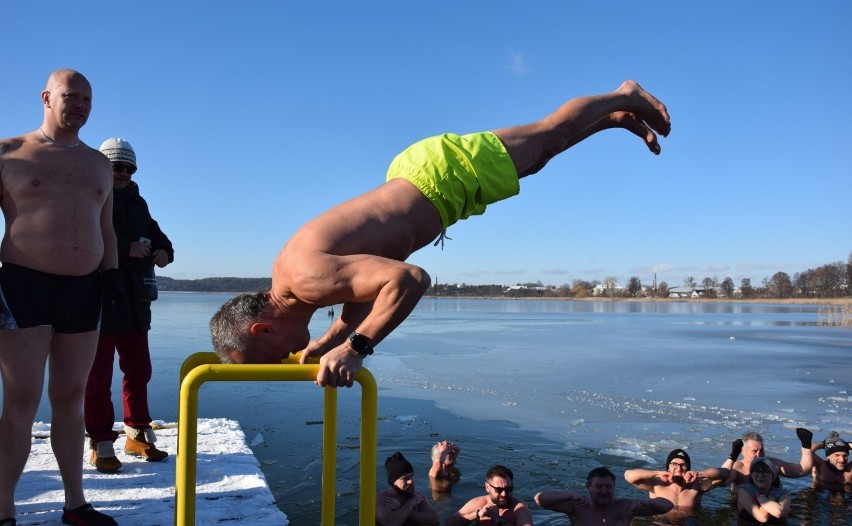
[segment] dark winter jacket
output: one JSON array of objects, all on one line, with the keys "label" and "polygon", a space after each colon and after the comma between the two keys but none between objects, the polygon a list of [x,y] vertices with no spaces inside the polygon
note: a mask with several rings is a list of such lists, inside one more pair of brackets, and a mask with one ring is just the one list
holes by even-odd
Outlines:
[{"label": "dark winter jacket", "polygon": [[170,264],[174,259],[174,252],[171,241],[161,230],[158,224],[151,216],[146,201],[141,197],[138,185],[132,180],[124,189],[114,189],[113,210],[113,224],[117,239],[118,264],[122,279],[122,285],[130,303],[130,315],[127,323],[118,323],[106,314],[102,317],[101,332],[122,334],[149,331],[151,327],[151,302],[139,300],[139,291],[145,268],[154,265],[151,258],[142,259],[129,257],[130,243],[139,241],[140,237],[151,239],[151,253],[159,249],[166,250]]}]

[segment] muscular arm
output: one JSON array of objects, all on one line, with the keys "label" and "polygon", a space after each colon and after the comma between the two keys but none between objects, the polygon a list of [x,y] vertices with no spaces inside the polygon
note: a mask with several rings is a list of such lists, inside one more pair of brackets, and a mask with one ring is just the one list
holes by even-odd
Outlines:
[{"label": "muscular arm", "polygon": [[543,508],[550,510],[564,513],[568,515],[574,514],[577,510],[578,504],[582,502],[586,497],[566,491],[549,491],[536,494],[534,499],[537,504]]},{"label": "muscular arm", "polygon": [[[309,274],[304,274],[294,281],[293,293],[303,301],[323,305],[339,303],[373,304],[371,308],[354,330],[370,339],[375,346],[406,319],[430,285],[430,277],[423,269],[400,261],[377,256],[362,254],[343,256],[314,253],[307,257],[297,258],[296,265],[313,265]],[[322,386],[352,386],[355,375],[360,368],[362,360],[350,352],[349,341],[344,341],[322,355],[317,383]],[[352,329],[353,325],[344,319],[329,337],[339,339],[346,334],[339,331]],[[356,309],[356,319],[365,313]]]},{"label": "muscular arm", "polygon": [[406,319],[430,285],[430,277],[422,268],[401,261],[369,254],[356,254],[339,256],[309,248],[287,247],[279,258],[279,278],[292,295],[306,303],[322,306],[337,304],[348,305],[350,310],[353,304],[372,305],[372,308],[356,306],[352,316],[347,316],[340,322],[350,329],[361,318],[363,319],[354,329],[371,339],[374,345],[379,343]]},{"label": "muscular arm", "polygon": [[653,487],[662,483],[662,481],[659,476],[661,472],[642,469],[632,469],[625,471],[624,476],[625,480],[638,488],[649,492]]},{"label": "muscular arm", "polygon": [[515,526],[533,526],[532,516],[527,505],[523,503],[519,503],[514,510]]},{"label": "muscular arm", "polygon": [[776,458],[772,459],[781,475],[791,478],[799,478],[811,474],[814,462],[813,461],[813,454],[810,448],[803,448],[801,450],[801,458],[798,464],[781,460]]},{"label": "muscular arm", "polygon": [[348,336],[361,324],[373,308],[373,303],[356,303],[350,302],[343,304],[341,314],[332,324],[325,334],[321,337],[312,341],[302,352],[300,363],[306,363],[309,358],[314,357],[320,357],[333,348],[343,344]]},{"label": "muscular arm", "polygon": [[716,468],[712,467],[696,472],[696,476],[698,480],[698,484],[700,492],[705,492],[729,480],[730,474],[730,470],[725,468]]}]

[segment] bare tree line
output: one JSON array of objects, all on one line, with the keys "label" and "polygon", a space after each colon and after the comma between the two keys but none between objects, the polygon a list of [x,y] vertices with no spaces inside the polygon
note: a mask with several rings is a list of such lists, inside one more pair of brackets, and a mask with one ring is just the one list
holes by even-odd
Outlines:
[{"label": "bare tree line", "polygon": [[[792,277],[787,273],[780,271],[762,280],[760,284],[753,284],[751,278],[742,278],[738,284],[729,276],[720,280],[717,276],[705,277],[699,282],[692,276],[686,277],[681,288],[695,291],[698,296],[706,298],[746,299],[753,298],[783,299],[794,298],[839,298],[852,296],[852,252],[845,263],[840,261],[795,273]],[[519,283],[512,287],[497,285],[435,284],[430,292],[433,295],[447,296],[558,297],[575,297],[579,298],[600,295],[610,298],[623,297],[668,297],[672,288],[666,281],[651,285],[643,284],[638,276],[631,276],[623,288],[615,277],[607,276],[603,281],[575,279],[570,285],[543,285],[541,281],[533,283]]]}]

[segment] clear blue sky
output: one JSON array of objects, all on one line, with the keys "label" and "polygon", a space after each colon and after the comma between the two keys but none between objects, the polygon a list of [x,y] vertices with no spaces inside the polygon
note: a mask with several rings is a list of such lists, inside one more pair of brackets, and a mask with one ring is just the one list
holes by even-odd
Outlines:
[{"label": "clear blue sky", "polygon": [[442,283],[514,283],[540,280],[547,284],[630,276],[680,285],[686,277],[750,278],[754,284],[778,271],[795,272],[846,259],[852,251],[852,106],[848,94],[852,81],[852,2],[825,2],[509,2],[493,1],[444,1],[298,2],[280,1],[10,2],[3,6],[0,136],[9,137],[36,129],[43,118],[39,95],[51,70],[67,67],[82,71],[94,85],[93,112],[80,137],[95,148],[110,135],[124,137],[136,148],[140,168],[134,178],[176,250],[176,261],[160,273],[175,278],[268,276],[279,248],[299,226],[331,206],[381,184],[391,158],[408,144],[436,133],[479,131],[538,119],[571,97],[608,91],[632,77],[668,105],[674,128],[657,158],[637,139],[622,131],[607,131],[577,146],[522,183],[521,194],[451,228],[445,250],[427,247],[410,258]]}]

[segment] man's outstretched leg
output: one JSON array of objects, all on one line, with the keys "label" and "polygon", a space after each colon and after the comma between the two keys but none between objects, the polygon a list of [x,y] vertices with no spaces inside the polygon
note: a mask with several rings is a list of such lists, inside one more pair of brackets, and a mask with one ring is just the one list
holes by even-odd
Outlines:
[{"label": "man's outstretched leg", "polygon": [[653,153],[660,154],[660,149],[655,132],[665,137],[671,130],[670,118],[665,105],[633,81],[625,81],[617,90],[606,94],[572,99],[544,119],[530,124],[499,129],[492,131],[504,144],[515,165],[519,178],[535,173],[555,156],[599,131],[610,128],[624,128],[641,138]]}]

